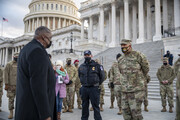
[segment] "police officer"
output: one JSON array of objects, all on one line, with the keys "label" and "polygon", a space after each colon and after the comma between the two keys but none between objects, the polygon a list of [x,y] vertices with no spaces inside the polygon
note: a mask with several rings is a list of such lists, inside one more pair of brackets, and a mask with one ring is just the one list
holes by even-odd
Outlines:
[{"label": "police officer", "polygon": [[82,115],[81,120],[88,120],[89,114],[89,102],[91,101],[92,106],[94,110],[94,119],[97,120],[102,120],[100,113],[99,103],[100,99],[100,91],[99,86],[103,83],[105,75],[104,74],[104,70],[102,66],[93,60],[92,61],[92,56],[91,51],[87,50],[88,51],[84,51],[84,58],[85,60],[83,64],[81,64],[78,70],[79,76],[82,86],[80,89],[80,93],[82,101]]},{"label": "police officer", "polygon": [[161,112],[165,112],[167,111],[166,108],[166,95],[168,98],[169,108],[169,112],[171,113],[173,112],[172,108],[174,107],[173,102],[174,93],[173,86],[173,81],[175,78],[175,74],[174,69],[170,66],[168,62],[168,58],[164,57],[166,58],[163,58],[163,65],[159,68],[157,72],[157,76],[159,80],[160,84],[160,92],[162,104],[163,110],[162,108]]},{"label": "police officer", "polygon": [[123,54],[118,60],[118,66],[120,73],[120,83],[122,99],[122,106],[123,116],[125,120],[142,120],[143,118],[141,111],[141,106],[144,99],[145,93],[145,82],[146,78],[145,78],[149,71],[149,64],[146,58],[142,53],[135,51],[132,50],[131,41],[132,40],[123,39],[121,42],[121,47]]},{"label": "police officer", "polygon": [[15,53],[14,56],[14,60],[8,63],[7,64],[4,71],[5,87],[6,92],[7,90],[7,97],[9,98],[9,102],[8,105],[10,113],[8,117],[8,119],[12,119],[13,117],[14,101],[16,94],[16,87],[17,71],[17,65],[18,53]]},{"label": "police officer", "polygon": [[[1,107],[2,102],[3,88],[3,70],[0,66],[0,106]],[[1,108],[0,108],[0,112],[1,112]]]}]

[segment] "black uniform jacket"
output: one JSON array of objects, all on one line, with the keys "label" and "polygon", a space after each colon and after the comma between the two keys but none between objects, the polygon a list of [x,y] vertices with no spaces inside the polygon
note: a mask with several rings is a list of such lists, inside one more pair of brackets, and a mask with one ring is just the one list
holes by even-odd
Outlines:
[{"label": "black uniform jacket", "polygon": [[16,105],[15,116],[15,120],[44,120],[49,117],[53,118],[52,119],[52,120],[56,120],[55,113],[56,113],[55,104],[55,85],[56,81],[54,71],[47,53],[45,49],[42,45],[41,43],[34,39],[24,47],[21,51],[18,60],[17,84],[16,89]]}]

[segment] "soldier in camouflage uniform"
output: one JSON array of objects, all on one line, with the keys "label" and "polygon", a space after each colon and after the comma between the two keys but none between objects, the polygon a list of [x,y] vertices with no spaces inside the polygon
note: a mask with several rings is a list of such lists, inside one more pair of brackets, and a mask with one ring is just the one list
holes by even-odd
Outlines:
[{"label": "soldier in camouflage uniform", "polygon": [[175,78],[175,74],[174,69],[170,66],[168,62],[168,58],[164,58],[163,61],[163,65],[159,68],[157,72],[157,76],[159,80],[160,84],[160,92],[161,98],[163,109],[162,108],[161,112],[165,112],[167,111],[166,108],[166,96],[168,96],[169,110],[170,114],[171,113],[173,112],[172,108],[174,107],[173,102],[174,93],[173,86],[173,81]]},{"label": "soldier in camouflage uniform", "polygon": [[[110,109],[113,109],[114,107],[115,96],[114,93],[114,88],[111,87],[110,83],[109,81],[108,86],[110,89],[111,97],[110,98],[111,104]],[[110,75],[112,71],[111,68],[108,73],[108,77],[110,80]]]},{"label": "soldier in camouflage uniform", "polygon": [[[77,96],[77,99],[78,109],[82,109],[81,104],[81,99],[79,91],[81,87],[81,85],[79,77],[77,75],[77,78],[75,82],[75,89],[73,99],[73,109],[74,107],[74,102],[75,92]],[[77,71],[78,71],[79,65],[78,67],[79,63],[79,60],[75,60],[74,63],[75,66]]]},{"label": "soldier in camouflage uniform", "polygon": [[[119,112],[116,114],[121,115],[122,113],[121,100],[121,96],[120,81],[120,72],[118,68],[118,62],[114,62],[111,68],[110,77],[109,81],[110,83],[111,88],[114,88],[115,95],[117,100],[117,104],[119,108]],[[121,56],[120,52],[118,55],[117,53],[116,60],[118,60]]]},{"label": "soldier in camouflage uniform", "polygon": [[141,106],[144,99],[145,93],[145,80],[146,80],[145,76],[148,74],[149,70],[149,64],[145,56],[141,53],[136,51],[132,51],[131,42],[131,40],[123,39],[121,43],[121,48],[123,53],[124,53],[118,60],[118,65],[120,73],[120,87],[122,95],[122,101],[121,105],[122,105],[123,116],[125,120],[142,120],[143,118],[141,111]]},{"label": "soldier in camouflage uniform", "polygon": [[4,71],[5,88],[5,89],[7,92],[7,97],[9,98],[9,102],[8,105],[10,112],[10,116],[9,114],[8,119],[12,119],[13,117],[14,101],[16,94],[16,88],[17,72],[17,63],[18,53],[15,53],[14,56],[14,60],[8,63],[7,64]]},{"label": "soldier in camouflage uniform", "polygon": [[[176,77],[177,75],[176,88],[176,120],[180,120],[180,58],[175,62],[174,66],[175,72]],[[179,55],[180,57],[180,54]]]},{"label": "soldier in camouflage uniform", "polygon": [[147,75],[145,83],[145,92],[144,105],[144,111],[148,112],[147,105],[148,107],[148,88],[147,84],[149,83],[151,79],[149,75]]},{"label": "soldier in camouflage uniform", "polygon": [[4,69],[0,68],[0,113],[1,111],[1,106],[2,102],[3,88],[3,70]]},{"label": "soldier in camouflage uniform", "polygon": [[71,65],[71,58],[67,58],[66,61],[67,63],[64,68],[66,69],[69,76],[69,81],[70,81],[66,86],[66,90],[67,94],[65,99],[63,100],[64,108],[63,113],[68,112],[72,112],[70,113],[74,112],[72,110],[73,101],[73,97],[75,89],[75,82],[77,78],[78,74],[76,69],[75,67]]}]

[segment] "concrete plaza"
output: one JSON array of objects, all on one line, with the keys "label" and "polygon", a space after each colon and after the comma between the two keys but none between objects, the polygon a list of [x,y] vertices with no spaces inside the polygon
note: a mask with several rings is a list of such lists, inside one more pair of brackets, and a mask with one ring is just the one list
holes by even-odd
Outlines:
[{"label": "concrete plaza", "polygon": [[[174,120],[175,118],[175,108],[172,110],[174,111],[173,113],[165,112],[164,113],[160,112],[162,108],[161,105],[161,101],[151,100],[149,100],[149,107],[148,105],[149,112],[144,112],[143,110],[143,114],[144,120]],[[104,120],[123,120],[123,116],[121,115],[117,115],[118,109],[115,100],[115,108],[113,109],[109,109],[110,103],[110,98],[109,96],[105,96],[105,101],[104,110],[105,111],[101,112],[102,118]],[[62,120],[80,120],[81,118],[81,110],[77,109],[77,104],[75,101],[75,106],[74,113],[62,113]],[[6,96],[6,92],[4,91],[2,102],[2,112],[0,112],[0,120],[8,120],[7,118],[9,113],[8,108],[8,100]],[[92,111],[91,110],[89,120],[93,120],[93,116],[94,112]],[[167,106],[167,110],[169,109]],[[143,109],[143,106],[142,107]]]}]

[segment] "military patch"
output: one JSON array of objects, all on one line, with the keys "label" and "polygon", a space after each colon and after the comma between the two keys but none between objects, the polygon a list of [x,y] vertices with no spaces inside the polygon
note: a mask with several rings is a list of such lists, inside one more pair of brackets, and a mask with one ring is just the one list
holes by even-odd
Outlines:
[{"label": "military patch", "polygon": [[95,69],[95,67],[92,67],[93,72]]},{"label": "military patch", "polygon": [[100,66],[101,71],[103,71],[104,70],[102,66]]}]

